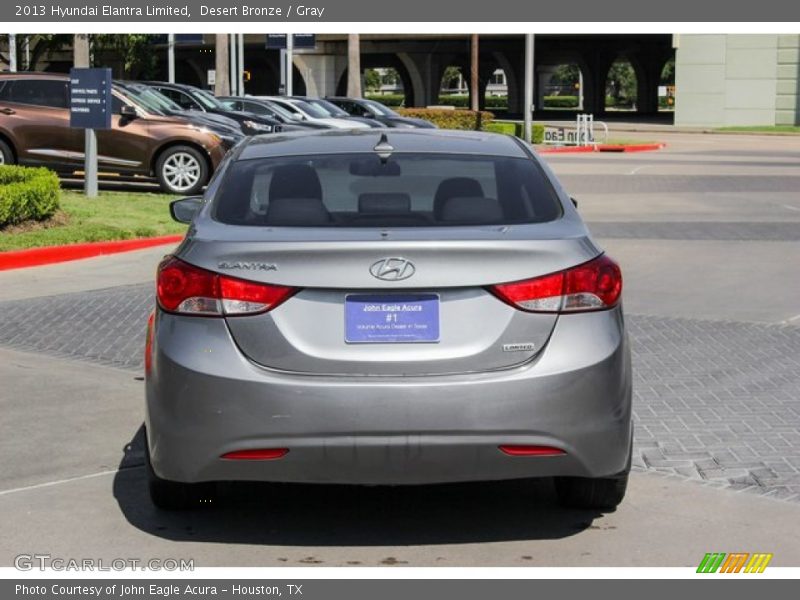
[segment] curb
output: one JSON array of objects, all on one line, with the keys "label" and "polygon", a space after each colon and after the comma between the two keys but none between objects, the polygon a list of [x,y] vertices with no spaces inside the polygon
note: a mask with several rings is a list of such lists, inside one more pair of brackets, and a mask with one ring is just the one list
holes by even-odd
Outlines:
[{"label": "curb", "polygon": [[582,153],[604,152],[613,153],[626,153],[652,151],[656,151],[666,147],[666,143],[655,143],[651,144],[614,145],[600,144],[593,146],[584,146],[547,148],[536,151],[540,154]]},{"label": "curb", "polygon": [[105,255],[127,252],[162,245],[177,243],[184,239],[184,235],[170,235],[158,237],[111,241],[94,242],[45,247],[14,251],[0,252],[0,271],[45,265]]}]

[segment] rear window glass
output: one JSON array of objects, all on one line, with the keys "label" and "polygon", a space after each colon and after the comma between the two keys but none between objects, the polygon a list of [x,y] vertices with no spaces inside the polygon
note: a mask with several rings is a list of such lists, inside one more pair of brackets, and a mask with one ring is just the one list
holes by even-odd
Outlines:
[{"label": "rear window glass", "polygon": [[305,227],[410,227],[519,224],[551,221],[561,216],[562,209],[554,190],[539,167],[529,159],[487,156],[395,153],[386,160],[371,153],[254,159],[235,162],[227,171],[215,201],[214,217],[223,223],[239,225]]}]

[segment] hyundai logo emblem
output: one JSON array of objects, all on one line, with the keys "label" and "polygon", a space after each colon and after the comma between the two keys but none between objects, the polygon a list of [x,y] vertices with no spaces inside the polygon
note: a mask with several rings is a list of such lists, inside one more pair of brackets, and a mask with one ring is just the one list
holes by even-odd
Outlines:
[{"label": "hyundai logo emblem", "polygon": [[375,278],[387,281],[398,281],[406,279],[412,276],[415,272],[415,267],[409,260],[399,257],[388,257],[377,261],[371,265],[370,272]]}]

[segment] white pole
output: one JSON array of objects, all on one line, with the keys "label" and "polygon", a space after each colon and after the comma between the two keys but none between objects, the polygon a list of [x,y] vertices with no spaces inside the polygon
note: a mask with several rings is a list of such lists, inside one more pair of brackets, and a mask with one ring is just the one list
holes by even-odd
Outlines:
[{"label": "white pole", "polygon": [[236,77],[236,53],[237,47],[235,34],[229,34],[229,82],[231,94],[233,96],[238,96],[238,90],[235,88],[238,81]]},{"label": "white pole", "polygon": [[168,79],[169,83],[175,83],[175,35],[171,33],[168,36]]},{"label": "white pole", "polygon": [[286,95],[286,68],[287,64],[286,60],[286,55],[287,53],[285,49],[279,49],[280,75],[280,85],[279,94]]},{"label": "white pole", "polygon": [[289,33],[287,35],[287,39],[286,46],[287,44],[286,56],[287,60],[286,67],[286,96],[292,96],[293,94],[293,34]]},{"label": "white pole", "polygon": [[532,141],[532,118],[534,91],[534,34],[525,34],[525,63],[524,94],[523,117],[524,115],[524,140],[530,144]]},{"label": "white pole", "polygon": [[10,72],[17,72],[17,57],[16,38],[16,34],[8,34],[9,58],[9,68]]},{"label": "white pole", "polygon": [[238,66],[239,64],[238,73],[238,95],[244,96],[244,72],[245,68],[244,53],[244,34],[238,34]]}]

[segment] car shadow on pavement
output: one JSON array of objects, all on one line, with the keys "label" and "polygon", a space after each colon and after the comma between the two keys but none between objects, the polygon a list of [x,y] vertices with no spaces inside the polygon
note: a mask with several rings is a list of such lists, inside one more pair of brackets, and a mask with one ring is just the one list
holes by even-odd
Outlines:
[{"label": "car shadow on pavement", "polygon": [[468,543],[562,538],[574,535],[592,526],[592,520],[602,515],[600,511],[568,510],[558,507],[551,481],[547,479],[503,482],[389,487],[295,484],[223,483],[221,502],[217,506],[181,512],[162,511],[153,506],[148,497],[144,464],[144,429],[143,425],[126,446],[113,487],[113,493],[125,518],[139,530],[168,540],[292,546],[370,546]]}]

